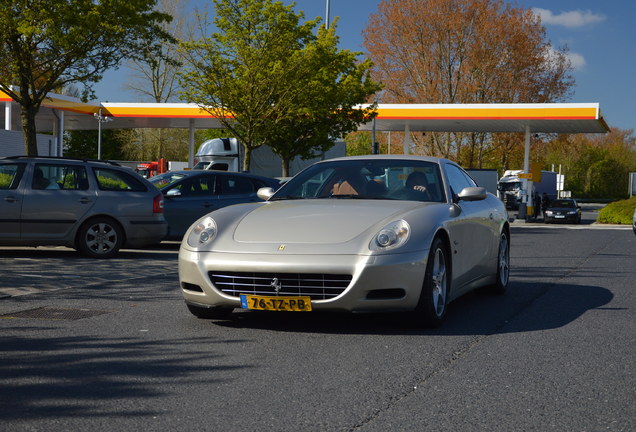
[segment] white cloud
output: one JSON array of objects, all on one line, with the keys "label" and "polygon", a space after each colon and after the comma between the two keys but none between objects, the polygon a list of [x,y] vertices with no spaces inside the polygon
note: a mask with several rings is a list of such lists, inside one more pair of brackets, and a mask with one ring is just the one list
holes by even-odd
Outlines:
[{"label": "white cloud", "polygon": [[583,68],[586,64],[586,62],[584,56],[580,54],[572,52],[568,52],[566,55],[574,69],[579,69]]},{"label": "white cloud", "polygon": [[604,21],[607,17],[605,15],[592,13],[591,11],[584,11],[578,10],[563,12],[556,14],[549,10],[540,8],[532,8],[533,12],[541,18],[542,23],[546,24],[559,25],[571,28],[580,27]]},{"label": "white cloud", "polygon": [[[567,58],[570,62],[571,66],[575,69],[579,69],[583,68],[586,64],[586,60],[585,60],[584,56],[578,53],[571,52],[567,52],[566,55]],[[549,60],[555,60],[558,54],[554,48],[550,47],[549,51],[547,52],[546,57]]]}]

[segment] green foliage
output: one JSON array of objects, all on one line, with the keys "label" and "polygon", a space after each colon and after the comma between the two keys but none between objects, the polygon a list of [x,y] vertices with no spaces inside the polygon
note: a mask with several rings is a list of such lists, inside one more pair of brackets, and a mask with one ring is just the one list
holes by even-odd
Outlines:
[{"label": "green foliage", "polygon": [[199,130],[195,132],[195,141],[198,143],[202,143],[209,140],[217,138],[235,138],[228,130],[224,129],[205,129],[203,130]]},{"label": "green foliage", "polygon": [[13,175],[10,174],[0,173],[0,189],[8,189],[10,185],[13,178]]},{"label": "green foliage", "polygon": [[[98,131],[67,131],[65,135],[65,142],[64,155],[70,157],[93,159],[97,159],[98,149]],[[120,131],[114,130],[102,130],[101,147],[101,155],[102,159],[113,160],[124,160],[125,156],[122,150],[125,142],[125,136]]]},{"label": "green foliage", "polygon": [[92,95],[91,84],[101,80],[104,71],[118,66],[124,58],[136,57],[148,47],[160,45],[162,41],[174,39],[160,27],[172,18],[168,15],[155,11],[156,0],[0,0],[0,88],[20,105],[27,155],[37,155],[35,116],[42,102],[49,92],[61,89],[75,83],[84,84],[84,99]]},{"label": "green foliage", "polygon": [[544,169],[549,169],[551,165],[560,166],[562,172],[565,176],[565,189],[572,191],[573,196],[584,198],[621,199],[626,197],[628,192],[629,172],[636,172],[636,141],[631,130],[622,130],[613,128],[607,135],[568,135],[558,136],[546,144],[546,154],[544,164]]},{"label": "green foliage", "polygon": [[126,190],[130,188],[124,181],[117,179],[109,177],[103,176],[97,176],[97,180],[99,184],[100,189],[105,190],[113,191],[122,190]]},{"label": "green foliage", "polygon": [[346,136],[345,140],[346,144],[347,156],[368,155],[372,154],[372,144],[371,133],[365,132],[352,132]]},{"label": "green foliage", "polygon": [[611,203],[604,207],[599,213],[597,220],[598,223],[617,224],[622,224],[631,225],[633,220],[633,215],[636,208],[636,197],[632,197],[632,198]]},{"label": "green foliage", "polygon": [[308,158],[331,147],[334,139],[356,129],[359,122],[369,120],[375,110],[356,109],[355,105],[363,103],[381,87],[369,78],[370,61],[357,62],[357,53],[337,49],[338,39],[335,34],[335,25],[328,30],[323,27],[313,34],[320,19],[303,22],[303,13],[296,14],[293,10],[294,5],[286,6],[281,2],[270,0],[215,0],[216,13],[214,24],[218,30],[208,38],[183,44],[189,63],[181,79],[185,99],[198,105],[218,118],[231,134],[240,140],[245,148],[244,169],[249,169],[250,154],[252,150],[267,143],[288,164],[295,157]]}]

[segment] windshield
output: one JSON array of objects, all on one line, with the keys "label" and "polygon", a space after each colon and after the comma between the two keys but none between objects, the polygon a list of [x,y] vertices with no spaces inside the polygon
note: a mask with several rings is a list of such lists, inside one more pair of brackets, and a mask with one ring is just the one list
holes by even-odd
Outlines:
[{"label": "windshield", "polygon": [[445,202],[446,198],[438,164],[427,161],[391,159],[351,159],[316,164],[301,172],[280,188],[270,200],[299,199],[375,199]]},{"label": "windshield", "polygon": [[576,206],[575,205],[574,201],[570,200],[554,200],[550,205],[551,207],[568,208],[573,208]]},{"label": "windshield", "polygon": [[180,180],[186,176],[183,174],[171,172],[167,172],[147,179],[152,183],[158,188],[160,189],[172,184],[173,183]]},{"label": "windshield", "polygon": [[503,182],[498,184],[498,189],[501,191],[516,191],[520,189],[520,182]]}]

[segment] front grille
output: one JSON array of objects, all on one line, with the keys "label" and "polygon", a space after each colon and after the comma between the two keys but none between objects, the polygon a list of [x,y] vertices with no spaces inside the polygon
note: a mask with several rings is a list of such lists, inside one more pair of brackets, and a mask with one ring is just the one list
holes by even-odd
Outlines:
[{"label": "front grille", "polygon": [[284,296],[308,296],[313,300],[322,300],[334,298],[341,294],[347,287],[352,279],[352,275],[326,274],[280,273],[232,272],[217,271],[209,271],[209,277],[216,288],[227,294],[237,297],[241,294]]}]

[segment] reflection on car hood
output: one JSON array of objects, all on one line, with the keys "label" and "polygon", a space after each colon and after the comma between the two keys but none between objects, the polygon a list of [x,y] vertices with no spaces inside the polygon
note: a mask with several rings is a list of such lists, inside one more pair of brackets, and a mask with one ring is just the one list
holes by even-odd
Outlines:
[{"label": "reflection on car hood", "polygon": [[258,207],[245,216],[237,225],[233,239],[238,242],[272,242],[326,244],[343,243],[349,241],[378,223],[394,215],[398,219],[400,214],[424,204],[410,201],[356,200],[334,200],[273,201]]}]

